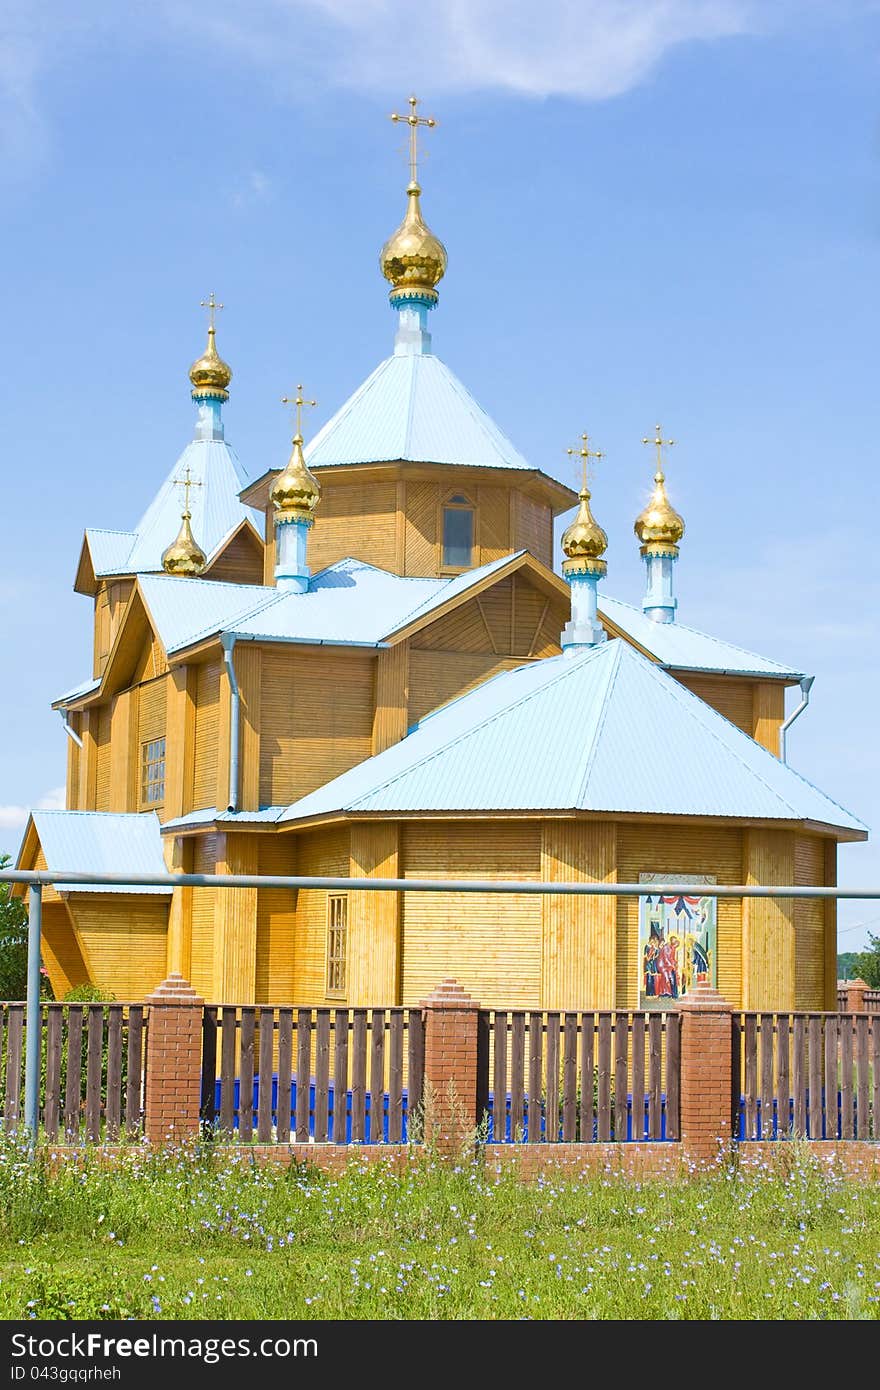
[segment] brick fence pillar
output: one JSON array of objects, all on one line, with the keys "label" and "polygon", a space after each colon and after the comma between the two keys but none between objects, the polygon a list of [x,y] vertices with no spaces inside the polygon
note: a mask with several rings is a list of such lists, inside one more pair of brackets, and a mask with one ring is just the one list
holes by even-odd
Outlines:
[{"label": "brick fence pillar", "polygon": [[477,1124],[478,1060],[478,1019],[480,1007],[455,979],[444,979],[421,1005],[425,1011],[425,1138],[444,1153],[458,1153]]},{"label": "brick fence pillar", "polygon": [[152,1143],[157,1144],[188,1139],[198,1136],[201,1092],[201,1042],[204,1001],[181,975],[171,974],[145,1001],[149,1008],[146,1067],[145,1136]]},{"label": "brick fence pillar", "polygon": [[845,983],[846,1001],[846,1011],[853,1013],[865,1012],[865,992],[869,989],[869,985],[861,978],[854,979]]},{"label": "brick fence pillar", "polygon": [[681,1140],[687,1156],[697,1160],[715,1159],[719,1153],[719,1144],[726,1146],[733,1136],[732,1055],[733,1035],[731,1005],[715,990],[701,981],[678,1004],[681,1015],[681,1080],[680,1084]]}]

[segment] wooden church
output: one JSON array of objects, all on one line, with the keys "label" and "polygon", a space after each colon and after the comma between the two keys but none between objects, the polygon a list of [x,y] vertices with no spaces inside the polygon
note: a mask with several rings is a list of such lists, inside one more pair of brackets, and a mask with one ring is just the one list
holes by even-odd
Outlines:
[{"label": "wooden church", "polygon": [[[808,676],[678,622],[674,579],[685,524],[667,499],[659,428],[653,494],[635,524],[646,576],[641,610],[600,593],[607,537],[592,515],[586,472],[579,496],[522,456],[433,350],[428,324],[448,258],[422,216],[414,159],[419,118],[413,98],[408,115],[413,160],[404,218],[380,256],[397,323],[392,352],[305,446],[300,387],[290,462],[250,476],[226,440],[223,413],[232,374],[217,349],[212,295],[206,352],[191,366],[195,434],[132,531],[86,529],[74,587],[95,602],[90,675],[56,701],[68,734],[67,810],[33,812],[24,836],[19,866],[118,874],[176,871],[312,876],[645,883],[644,897],[246,889],[57,888],[44,894],[44,961],[57,997],[87,981],[133,1001],[177,970],[212,1002],[388,1004],[418,1002],[444,975],[453,975],[486,1006],[557,1008],[665,1007],[703,978],[742,1008],[833,1009],[836,1001],[836,907],[832,900],[712,899],[711,884],[834,884],[837,842],[867,838],[862,824],[780,760],[786,688],[810,689]],[[579,505],[563,539],[563,578],[553,571],[553,518]],[[662,879],[693,884],[693,893],[671,902],[651,892]]]}]

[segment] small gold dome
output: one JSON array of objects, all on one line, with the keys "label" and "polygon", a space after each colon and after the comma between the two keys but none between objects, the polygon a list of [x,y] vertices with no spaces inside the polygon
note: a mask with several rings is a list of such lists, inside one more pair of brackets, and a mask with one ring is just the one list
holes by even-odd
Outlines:
[{"label": "small gold dome", "polygon": [[202,573],[206,563],[206,556],[194,539],[190,525],[191,514],[188,509],[183,512],[180,530],[175,540],[162,554],[162,565],[165,572],[172,575],[193,577]]},{"label": "small gold dome", "polygon": [[562,537],[562,549],[567,560],[598,560],[605,552],[608,542],[607,535],[594,519],[589,504],[591,494],[585,485],[579,493],[580,505],[574,520],[565,531]]},{"label": "small gold dome", "polygon": [[321,489],[317,480],[306,466],[302,450],[302,436],[298,434],[294,436],[291,456],[285,468],[277,477],[270,491],[270,500],[279,513],[311,519],[320,499]]},{"label": "small gold dome", "polygon": [[683,519],[670,504],[665,487],[665,476],[659,468],[654,477],[654,488],[651,498],[634,523],[634,531],[643,546],[652,546],[677,547],[685,532],[685,524]]},{"label": "small gold dome", "polygon": [[208,330],[208,341],[205,353],[192,364],[189,373],[194,395],[220,395],[225,400],[228,394],[227,389],[232,377],[232,370],[220,357],[216,349],[215,336],[215,329],[212,324]]},{"label": "small gold dome", "polygon": [[429,229],[423,219],[419,199],[421,191],[419,184],[414,181],[409,184],[407,191],[408,204],[404,220],[384,245],[380,257],[381,271],[392,285],[391,300],[404,298],[409,294],[418,294],[435,303],[438,297],[435,287],[445,273],[447,264],[447,253],[443,244]]}]

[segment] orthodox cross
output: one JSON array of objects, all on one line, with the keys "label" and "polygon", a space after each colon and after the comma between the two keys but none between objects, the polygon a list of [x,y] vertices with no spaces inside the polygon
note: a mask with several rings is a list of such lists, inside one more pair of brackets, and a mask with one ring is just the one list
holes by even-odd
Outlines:
[{"label": "orthodox cross", "polygon": [[658,423],[655,427],[655,435],[653,438],[649,437],[644,437],[642,441],[643,445],[649,445],[653,444],[656,449],[657,456],[656,461],[657,473],[663,474],[663,468],[662,449],[665,447],[672,447],[675,443],[674,439],[663,440],[661,427]]},{"label": "orthodox cross", "polygon": [[194,487],[199,487],[203,485],[201,481],[192,480],[190,466],[187,462],[185,469],[184,477],[174,479],[174,486],[181,486],[184,490],[184,511],[183,515],[190,515],[189,500],[190,489]]},{"label": "orthodox cross", "polygon": [[309,400],[302,397],[303,386],[299,383],[296,388],[296,396],[292,398],[287,396],[281,397],[281,403],[293,408],[295,412],[295,437],[302,441],[302,407],[314,407],[318,402],[314,399]]},{"label": "orthodox cross", "polygon": [[215,327],[215,311],[224,309],[224,304],[217,302],[213,290],[207,299],[200,302],[200,307],[207,309],[209,312],[209,331],[214,333]]},{"label": "orthodox cross", "polygon": [[420,125],[431,128],[436,126],[436,119],[419,116],[416,111],[418,100],[413,94],[408,100],[410,108],[409,114],[392,113],[390,119],[395,123],[403,121],[409,125],[409,147],[410,177],[412,183],[417,183],[417,130]]},{"label": "orthodox cross", "polygon": [[590,460],[597,460],[605,457],[604,452],[589,449],[589,436],[584,432],[581,437],[581,448],[569,448],[567,452],[569,456],[577,456],[582,460],[583,480],[582,484],[583,490],[587,490],[588,484],[588,472],[590,465]]}]

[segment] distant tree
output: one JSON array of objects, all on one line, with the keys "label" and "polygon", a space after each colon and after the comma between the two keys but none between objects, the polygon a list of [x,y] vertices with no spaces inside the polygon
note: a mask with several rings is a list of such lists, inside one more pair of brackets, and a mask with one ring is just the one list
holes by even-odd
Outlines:
[{"label": "distant tree", "polygon": [[858,953],[853,951],[847,951],[839,954],[837,958],[837,976],[839,980],[847,980],[855,978],[857,972],[854,968]]},{"label": "distant tree", "polygon": [[[0,888],[0,1000],[23,1000],[26,993],[27,963],[27,929],[28,913],[24,899],[12,897],[11,884],[1,883]],[[0,870],[10,864],[10,856],[4,853],[0,858]]]},{"label": "distant tree", "polygon": [[861,977],[872,989],[880,989],[880,937],[868,932],[868,947],[865,951],[855,954],[855,959],[853,963],[851,978]]}]

